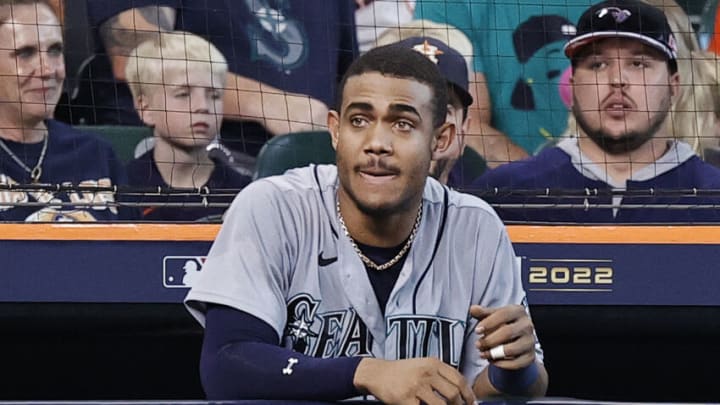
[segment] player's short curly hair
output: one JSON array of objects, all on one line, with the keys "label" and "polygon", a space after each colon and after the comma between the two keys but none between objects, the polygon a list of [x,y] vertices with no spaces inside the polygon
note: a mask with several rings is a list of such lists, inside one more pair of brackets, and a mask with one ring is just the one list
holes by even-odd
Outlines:
[{"label": "player's short curly hair", "polygon": [[344,75],[339,87],[336,104],[337,110],[341,111],[344,91],[348,78],[366,73],[375,72],[387,76],[414,80],[429,86],[432,90],[433,112],[433,128],[439,128],[446,120],[446,115],[448,100],[447,83],[435,64],[419,52],[402,46],[392,44],[375,48],[364,54],[353,62]]}]

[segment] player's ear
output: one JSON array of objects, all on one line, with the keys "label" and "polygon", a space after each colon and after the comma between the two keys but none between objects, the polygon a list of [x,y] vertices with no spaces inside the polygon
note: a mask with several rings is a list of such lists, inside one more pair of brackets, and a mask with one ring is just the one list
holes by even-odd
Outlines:
[{"label": "player's ear", "polygon": [[432,159],[437,160],[443,158],[455,139],[456,135],[456,127],[454,123],[447,121],[434,131],[434,138],[432,144]]},{"label": "player's ear", "polygon": [[339,133],[340,117],[338,112],[334,110],[329,110],[328,112],[327,125],[331,135],[332,145],[335,150],[337,150],[338,137]]}]

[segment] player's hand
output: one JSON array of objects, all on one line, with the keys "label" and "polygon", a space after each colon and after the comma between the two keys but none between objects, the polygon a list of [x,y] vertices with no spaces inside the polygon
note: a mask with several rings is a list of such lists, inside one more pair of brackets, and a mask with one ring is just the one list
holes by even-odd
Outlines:
[{"label": "player's hand", "polygon": [[[534,326],[523,305],[511,305],[498,308],[489,308],[473,305],[470,309],[470,315],[479,320],[474,331],[480,336],[475,346],[479,349],[481,357],[501,368],[514,370],[526,367],[535,361],[535,343]],[[498,354],[504,353],[504,358],[499,358]]]},{"label": "player's hand", "polygon": [[366,358],[361,361],[355,373],[354,383],[357,388],[372,395],[385,404],[416,404],[423,402],[429,405],[443,405],[447,403],[459,405],[463,404],[472,405],[475,400],[474,394],[464,377],[454,368],[436,358],[421,358],[398,360],[391,361],[378,359]]}]

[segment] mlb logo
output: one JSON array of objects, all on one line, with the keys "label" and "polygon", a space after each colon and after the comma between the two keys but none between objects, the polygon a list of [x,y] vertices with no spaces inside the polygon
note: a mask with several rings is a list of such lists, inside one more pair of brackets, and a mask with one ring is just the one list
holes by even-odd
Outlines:
[{"label": "mlb logo", "polygon": [[192,287],[201,270],[206,258],[205,256],[167,256],[163,258],[163,286],[166,288],[188,288]]}]

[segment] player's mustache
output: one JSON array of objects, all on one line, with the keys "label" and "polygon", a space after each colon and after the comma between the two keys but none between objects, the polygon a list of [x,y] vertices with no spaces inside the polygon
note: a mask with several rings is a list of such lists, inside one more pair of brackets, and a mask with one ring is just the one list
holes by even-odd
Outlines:
[{"label": "player's mustache", "polygon": [[380,159],[370,158],[364,163],[356,166],[356,171],[373,171],[388,172],[394,174],[401,172],[399,168],[389,163],[385,159]]}]

